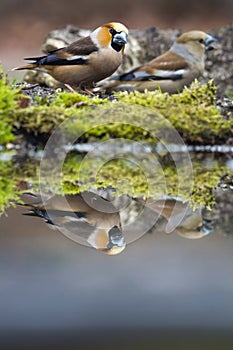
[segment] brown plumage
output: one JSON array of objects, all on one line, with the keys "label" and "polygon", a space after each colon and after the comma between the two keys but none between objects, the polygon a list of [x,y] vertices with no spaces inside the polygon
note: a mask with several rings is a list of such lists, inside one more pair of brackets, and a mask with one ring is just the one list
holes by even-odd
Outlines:
[{"label": "brown plumage", "polygon": [[24,66],[15,68],[17,70],[29,69],[42,71],[48,73],[54,78],[59,81],[74,88],[79,88],[83,89],[91,87],[97,82],[108,77],[114,73],[121,63],[125,45],[127,41],[128,31],[124,24],[113,22],[102,26],[93,31],[88,37],[82,38],[76,41],[64,48],[58,49],[51,52],[45,56],[30,58],[25,59],[35,61]]},{"label": "brown plumage", "polygon": [[174,43],[168,51],[160,56],[155,58],[149,62],[130,71],[117,77],[113,77],[102,89],[106,89],[107,92],[118,91],[132,91],[137,90],[143,92],[145,89],[150,90],[160,89],[165,92],[174,93],[181,91],[185,85],[189,85],[193,80],[203,74],[204,70],[204,65],[205,51],[213,48],[209,45],[215,41],[216,39],[202,31],[191,31],[185,33],[178,37]]},{"label": "brown plumage", "polygon": [[155,200],[148,198],[146,202],[144,200],[138,199],[137,201],[145,203],[145,205],[166,219],[167,221],[166,229],[167,233],[177,232],[181,236],[185,238],[192,239],[198,239],[203,237],[214,231],[209,227],[209,223],[204,219],[202,214],[203,208],[201,206],[195,209],[189,206],[188,202],[184,202],[178,199],[169,198],[162,200]]},{"label": "brown plumage", "polygon": [[85,191],[79,194],[62,196],[58,195],[53,196],[44,203],[40,202],[29,204],[30,203],[21,204],[19,205],[29,210],[25,215],[35,216],[43,218],[48,223],[59,229],[68,237],[78,242],[92,247],[109,255],[116,255],[123,251],[126,245],[122,231],[120,217],[119,213],[112,203],[106,200],[102,197],[92,192]]}]

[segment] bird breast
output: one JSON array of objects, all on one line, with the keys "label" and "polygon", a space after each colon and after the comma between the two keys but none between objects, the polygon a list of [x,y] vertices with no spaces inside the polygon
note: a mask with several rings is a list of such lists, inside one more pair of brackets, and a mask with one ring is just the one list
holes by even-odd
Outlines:
[{"label": "bird breast", "polygon": [[98,73],[105,78],[113,74],[118,67],[119,67],[122,62],[122,51],[118,52],[114,50],[110,47],[108,47],[92,54],[89,61],[90,62],[90,66],[92,66],[93,70],[96,74]]},{"label": "bird breast", "polygon": [[53,66],[53,69],[50,73],[55,79],[66,84],[73,86],[78,86],[82,84],[87,86],[97,82],[104,79],[113,74],[122,62],[122,52],[117,52],[111,48],[107,48],[93,53],[89,56],[87,64],[83,65],[75,65]]}]

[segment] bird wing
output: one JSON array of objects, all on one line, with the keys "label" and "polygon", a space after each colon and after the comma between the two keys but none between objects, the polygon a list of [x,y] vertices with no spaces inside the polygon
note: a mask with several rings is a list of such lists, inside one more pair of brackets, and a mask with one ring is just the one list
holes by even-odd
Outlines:
[{"label": "bird wing", "polygon": [[93,53],[94,52],[99,50],[98,48],[93,42],[90,36],[88,36],[80,39],[72,43],[63,49],[64,52],[68,55],[79,56],[77,55],[83,56],[87,56]]},{"label": "bird wing", "polygon": [[118,80],[124,81],[128,81],[133,80],[137,81],[154,80],[174,80],[181,79],[189,67],[188,63],[185,59],[173,52],[169,51],[164,54],[154,59],[146,64],[120,76]]},{"label": "bird wing", "polygon": [[94,52],[98,51],[98,47],[95,45],[90,37],[86,37],[80,39],[76,41],[64,48],[57,49],[53,51],[51,51],[48,55],[44,56],[38,57],[25,58],[25,60],[34,60],[34,64],[38,66],[50,66],[73,65],[84,65],[88,64],[88,59],[90,55]]}]

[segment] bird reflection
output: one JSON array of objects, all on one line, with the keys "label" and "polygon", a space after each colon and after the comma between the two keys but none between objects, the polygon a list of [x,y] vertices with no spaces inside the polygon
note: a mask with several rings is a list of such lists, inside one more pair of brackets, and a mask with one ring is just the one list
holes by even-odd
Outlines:
[{"label": "bird reflection", "polygon": [[43,218],[46,222],[52,225],[70,238],[79,243],[90,246],[109,255],[115,255],[120,253],[125,249],[126,243],[123,235],[122,230],[119,212],[111,202],[92,192],[85,191],[79,194],[62,196],[63,195],[55,195],[44,202],[28,203],[20,204],[29,211],[23,215],[35,216]]},{"label": "bird reflection", "polygon": [[167,224],[165,229],[166,233],[171,233],[175,231],[181,236],[190,239],[196,239],[201,238],[207,235],[213,231],[213,224],[211,220],[208,220],[203,217],[204,208],[200,206],[199,208],[194,209],[190,206],[188,202],[182,202],[181,200],[172,198],[167,198],[163,200],[158,200],[148,199],[144,204],[167,220]]},{"label": "bird reflection", "polygon": [[[168,197],[160,200],[155,200],[151,198],[146,200],[138,199],[131,199],[132,206],[128,206],[127,215],[122,215],[122,198],[120,198],[120,203],[111,200],[111,196],[107,199],[93,192],[85,191],[81,193],[73,195],[55,195],[45,201],[19,204],[28,210],[24,215],[34,216],[42,218],[49,224],[63,233],[64,235],[80,244],[90,246],[109,255],[115,255],[120,253],[126,248],[126,241],[121,229],[123,224],[125,234],[128,235],[127,228],[127,220],[131,219],[133,227],[129,230],[133,231],[133,238],[127,238],[128,243],[140,238],[143,234],[137,234],[137,228],[144,233],[148,232],[148,223],[153,216],[159,218],[166,219],[166,226],[161,228],[167,233],[177,232],[181,236],[190,239],[197,239],[205,236],[213,231],[213,220],[204,217],[204,208],[200,207],[193,209],[188,203],[178,199]],[[142,210],[141,206],[147,208],[149,216],[141,217],[141,221],[136,224],[135,220]],[[154,226],[153,219],[150,227]],[[160,225],[165,222],[160,220]],[[134,205],[134,203],[140,206]]]}]

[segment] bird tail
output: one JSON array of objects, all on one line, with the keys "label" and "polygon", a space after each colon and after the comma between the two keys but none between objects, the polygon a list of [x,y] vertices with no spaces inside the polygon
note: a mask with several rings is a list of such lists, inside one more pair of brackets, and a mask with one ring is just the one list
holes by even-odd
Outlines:
[{"label": "bird tail", "polygon": [[31,204],[17,202],[15,203],[16,205],[28,210],[34,210],[35,208],[35,206]]},{"label": "bird tail", "polygon": [[18,70],[33,69],[34,69],[38,66],[34,63],[30,63],[32,64],[28,64],[23,66],[13,68],[12,71]]},{"label": "bird tail", "polygon": [[52,224],[54,224],[53,223],[50,218],[45,209],[43,206],[35,205],[37,204],[19,203],[15,203],[19,206],[27,210],[27,212],[26,213],[22,213],[22,215],[28,216],[39,217],[45,219],[46,222]]},{"label": "bird tail", "polygon": [[47,57],[45,56],[41,56],[37,57],[32,57],[24,58],[24,60],[29,60],[33,61],[28,64],[18,67],[13,68],[12,71],[17,70],[33,69],[37,69],[39,64],[43,63],[40,61]]}]

